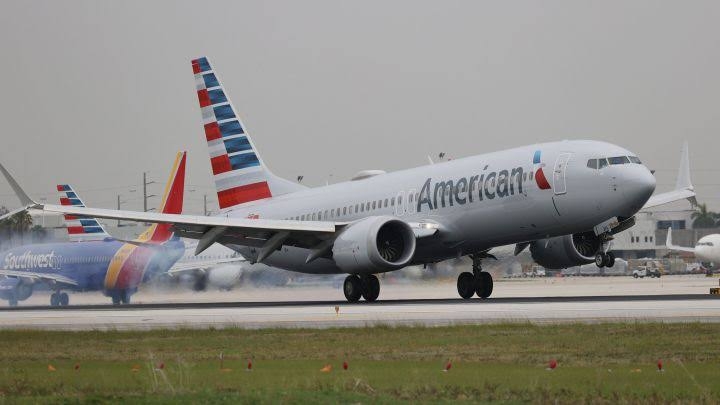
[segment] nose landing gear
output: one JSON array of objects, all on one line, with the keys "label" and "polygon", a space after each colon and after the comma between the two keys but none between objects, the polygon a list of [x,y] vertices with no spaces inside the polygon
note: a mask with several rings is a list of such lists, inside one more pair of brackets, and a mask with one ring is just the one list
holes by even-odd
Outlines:
[{"label": "nose landing gear", "polygon": [[615,263],[615,256],[613,252],[608,252],[606,253],[602,252],[598,252],[595,257],[595,262],[596,266],[600,268],[607,267],[613,267]]},{"label": "nose landing gear", "polygon": [[463,272],[458,276],[457,285],[457,289],[460,296],[464,299],[470,299],[475,294],[482,299],[486,299],[492,294],[493,288],[493,279],[489,272],[482,271],[481,262],[482,257],[478,255],[471,255],[473,262],[473,272]]}]

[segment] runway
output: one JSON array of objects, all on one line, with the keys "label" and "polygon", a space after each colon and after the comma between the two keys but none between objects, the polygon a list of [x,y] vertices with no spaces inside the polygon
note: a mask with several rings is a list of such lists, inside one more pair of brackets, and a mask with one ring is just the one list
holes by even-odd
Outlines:
[{"label": "runway", "polygon": [[[143,292],[137,304],[121,307],[108,306],[106,296],[75,294],[72,299],[80,305],[63,308],[50,308],[39,305],[0,309],[0,329],[80,330],[136,330],[166,328],[324,328],[381,325],[417,325],[438,326],[508,322],[553,323],[567,322],[646,321],[677,322],[720,322],[720,297],[708,295],[708,287],[717,285],[717,279],[680,276],[654,280],[635,280],[624,278],[580,279],[558,280],[544,279],[500,282],[496,283],[497,296],[485,301],[476,299],[466,301],[453,297],[453,283],[410,283],[385,286],[379,302],[350,304],[338,298],[338,291],[330,285],[291,287],[202,293],[178,292]],[[316,298],[328,295],[325,301]],[[591,291],[595,294],[578,295]]]}]

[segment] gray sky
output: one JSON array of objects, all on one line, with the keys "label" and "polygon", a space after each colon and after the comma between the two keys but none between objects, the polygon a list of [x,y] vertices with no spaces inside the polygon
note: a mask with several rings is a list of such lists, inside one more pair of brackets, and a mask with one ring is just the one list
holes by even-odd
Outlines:
[{"label": "gray sky", "polygon": [[[690,141],[692,169],[700,200],[720,211],[720,171],[715,163],[720,143],[720,2],[714,1],[442,1],[204,2],[3,1],[0,5],[0,71],[4,80],[0,96],[0,159],[36,197],[56,201],[55,183],[71,182],[90,206],[113,207],[118,193],[128,202],[125,208],[140,209],[139,186],[142,171],[149,171],[152,179],[164,183],[175,151],[189,150],[188,177],[187,212],[200,212],[203,192],[215,196],[189,59],[204,55],[211,59],[267,164],[279,175],[292,179],[302,173],[310,186],[343,180],[362,169],[392,170],[425,164],[427,155],[443,151],[454,158],[537,142],[567,139],[603,139],[635,151],[657,174],[660,192],[673,187],[682,139]],[[19,205],[4,180],[0,182],[0,204]]]}]

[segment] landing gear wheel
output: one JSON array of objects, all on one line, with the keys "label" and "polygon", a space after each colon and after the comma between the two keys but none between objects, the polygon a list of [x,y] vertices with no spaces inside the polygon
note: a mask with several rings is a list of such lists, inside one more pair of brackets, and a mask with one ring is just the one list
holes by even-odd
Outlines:
[{"label": "landing gear wheel", "polygon": [[69,305],[69,298],[68,294],[63,292],[59,294],[59,305],[61,306],[65,306]]},{"label": "landing gear wheel", "polygon": [[127,290],[122,290],[120,293],[120,299],[123,305],[124,304],[128,304],[130,303],[131,295],[129,291]]},{"label": "landing gear wheel", "polygon": [[606,261],[606,257],[604,253],[597,253],[595,257],[595,263],[598,268],[601,268],[605,266]]},{"label": "landing gear wheel", "polygon": [[615,263],[615,256],[613,252],[609,252],[605,255],[606,257],[605,267],[613,267]]},{"label": "landing gear wheel", "polygon": [[457,285],[457,289],[460,296],[464,299],[470,299],[474,295],[476,288],[476,282],[475,278],[472,273],[467,272],[463,272],[458,276]]},{"label": "landing gear wheel", "polygon": [[362,292],[362,287],[360,278],[356,275],[349,275],[345,280],[343,286],[343,291],[346,298],[348,302],[356,302],[360,299]]},{"label": "landing gear wheel", "polygon": [[59,294],[55,293],[53,293],[50,298],[50,305],[53,306],[58,306],[60,305],[60,301]]},{"label": "landing gear wheel", "polygon": [[361,278],[362,292],[362,296],[366,301],[370,302],[374,302],[378,298],[380,290],[380,284],[378,278],[374,275],[368,275]]},{"label": "landing gear wheel", "polygon": [[18,301],[15,299],[13,298],[9,300],[9,306],[12,307],[16,307],[18,305]]},{"label": "landing gear wheel", "polygon": [[116,306],[120,305],[121,301],[120,295],[119,292],[115,291],[111,294],[112,304]]},{"label": "landing gear wheel", "polygon": [[480,272],[478,275],[478,279],[476,287],[476,294],[482,299],[486,299],[492,294],[493,288],[493,280],[491,275],[487,272]]}]

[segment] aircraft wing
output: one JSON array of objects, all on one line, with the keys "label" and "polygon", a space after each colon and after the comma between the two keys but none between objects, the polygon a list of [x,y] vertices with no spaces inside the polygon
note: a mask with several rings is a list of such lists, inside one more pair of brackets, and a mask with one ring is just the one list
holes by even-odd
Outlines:
[{"label": "aircraft wing", "polygon": [[36,204],[28,208],[52,212],[99,218],[140,222],[171,224],[176,236],[199,240],[196,255],[214,243],[233,244],[261,248],[260,257],[264,258],[267,249],[267,256],[282,245],[286,245],[311,248],[334,236],[337,230],[342,228],[346,224],[323,221],[302,221],[214,217],[146,212],[120,211],[104,209]]},{"label": "aircraft wing", "polygon": [[668,250],[681,251],[694,253],[696,249],[689,247],[684,247],[673,245],[672,238],[672,228],[668,228],[667,232],[666,241],[665,245]]},{"label": "aircraft wing", "polygon": [[643,210],[683,199],[690,201],[693,206],[697,205],[697,202],[695,198],[696,194],[690,178],[690,171],[688,145],[687,141],[685,141],[682,146],[680,166],[675,188],[673,191],[653,195],[646,203],[641,210]]},{"label": "aircraft wing", "polygon": [[61,275],[56,274],[44,273],[38,273],[32,272],[11,270],[5,269],[0,269],[0,275],[11,277],[22,278],[54,283],[63,284],[71,286],[77,286],[78,284],[75,280]]},{"label": "aircraft wing", "polygon": [[204,270],[213,267],[217,265],[226,264],[232,264],[246,262],[248,261],[242,257],[237,257],[235,258],[231,258],[211,260],[201,260],[185,262],[181,263],[177,263],[170,268],[167,273],[172,275],[176,275],[180,273],[188,272],[198,270]]}]

